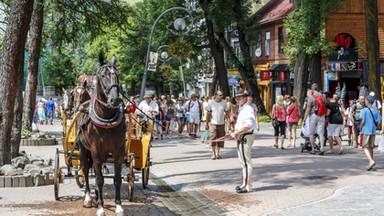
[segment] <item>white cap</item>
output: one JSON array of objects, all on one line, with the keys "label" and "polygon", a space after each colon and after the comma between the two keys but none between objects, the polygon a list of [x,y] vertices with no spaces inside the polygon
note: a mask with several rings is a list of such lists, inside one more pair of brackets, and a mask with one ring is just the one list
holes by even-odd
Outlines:
[{"label": "white cap", "polygon": [[375,96],[375,92],[371,92],[368,94],[374,97]]}]

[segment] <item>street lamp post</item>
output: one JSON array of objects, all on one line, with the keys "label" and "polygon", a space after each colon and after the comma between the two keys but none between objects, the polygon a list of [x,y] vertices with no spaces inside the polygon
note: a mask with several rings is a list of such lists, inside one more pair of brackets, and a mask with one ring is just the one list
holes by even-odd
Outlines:
[{"label": "street lamp post", "polygon": [[[180,35],[185,34],[186,34],[192,29],[193,23],[194,22],[192,14],[192,10],[194,7],[193,1],[191,1],[191,9],[182,7],[173,7],[166,10],[161,14],[158,16],[153,25],[151,30],[150,37],[147,50],[145,66],[143,75],[142,79],[142,83],[140,93],[140,101],[142,101],[145,93],[145,88],[148,70],[149,57],[150,53],[151,46],[153,34],[155,28],[161,17],[162,17],[169,12],[177,10],[179,10],[187,12],[192,20],[190,26],[190,27],[185,33],[179,32]],[[182,22],[178,19],[177,23],[175,20],[174,25],[174,26],[178,25],[179,28]],[[184,29],[185,27],[185,23],[183,20],[184,24]],[[181,29],[175,29],[178,30],[183,30]],[[170,31],[173,33],[175,32]]]}]

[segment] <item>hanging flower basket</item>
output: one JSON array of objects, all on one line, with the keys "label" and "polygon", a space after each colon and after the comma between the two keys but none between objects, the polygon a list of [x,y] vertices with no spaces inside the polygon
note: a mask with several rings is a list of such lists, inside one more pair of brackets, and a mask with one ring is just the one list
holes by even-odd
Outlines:
[{"label": "hanging flower basket", "polygon": [[171,57],[178,59],[186,59],[192,52],[192,44],[183,38],[179,38],[169,44],[167,52],[168,52]]}]

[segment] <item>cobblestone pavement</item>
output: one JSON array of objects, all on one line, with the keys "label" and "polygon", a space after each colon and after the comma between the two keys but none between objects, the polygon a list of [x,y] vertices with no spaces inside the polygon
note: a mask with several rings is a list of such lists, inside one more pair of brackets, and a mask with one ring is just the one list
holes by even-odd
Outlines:
[{"label": "cobblestone pavement", "polygon": [[[236,151],[236,145],[234,141],[227,141],[221,153],[224,159],[218,160],[211,160],[210,146],[203,144],[198,140],[180,139],[153,140],[151,151],[152,166],[148,189],[142,189],[141,181],[136,182],[135,186],[134,203],[127,202],[127,190],[125,181],[122,190],[124,212],[131,215],[291,215],[384,215],[382,203],[384,186],[382,182],[384,160],[381,153],[375,151],[376,169],[370,172],[366,171],[367,161],[361,149],[354,149],[344,144],[346,155],[310,155],[306,152],[301,153],[298,147],[282,150],[273,148],[272,127],[268,124],[262,124],[260,132],[254,133],[256,137],[252,152],[254,169],[253,178],[253,192],[245,194],[236,194],[234,190],[235,186],[241,183],[241,173]],[[0,189],[0,207],[1,215],[94,215],[95,209],[82,209],[82,203],[83,191],[77,187],[74,179],[66,179],[60,186],[61,201],[53,201],[53,186],[12,189]],[[26,146],[20,148],[31,154],[43,156],[48,155],[54,156],[55,149],[62,145],[51,146],[39,147]],[[107,215],[112,215],[114,210],[112,181],[107,178],[105,191],[106,197]],[[40,130],[51,131],[60,134],[61,128],[56,121],[53,126],[47,125],[40,126]],[[298,145],[304,140],[299,137]]]}]

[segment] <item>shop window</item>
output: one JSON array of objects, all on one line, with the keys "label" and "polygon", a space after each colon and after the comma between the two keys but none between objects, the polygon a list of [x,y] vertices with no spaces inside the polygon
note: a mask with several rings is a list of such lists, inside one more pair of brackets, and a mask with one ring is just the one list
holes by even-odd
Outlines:
[{"label": "shop window", "polygon": [[234,43],[234,47],[233,47],[235,55],[241,60],[242,60],[242,55],[240,47],[240,43],[237,41],[235,42]]},{"label": "shop window", "polygon": [[280,53],[284,53],[283,47],[284,41],[284,37],[283,26],[282,26],[278,28],[278,52]]},{"label": "shop window", "polygon": [[270,32],[268,31],[266,32],[265,33],[265,56],[269,56],[270,54]]},{"label": "shop window", "polygon": [[261,49],[262,40],[262,36],[260,31],[259,33],[258,31],[257,36],[256,49]]}]

